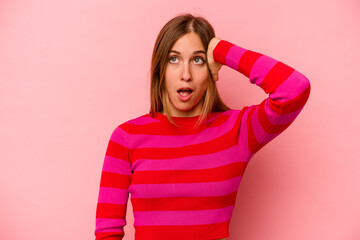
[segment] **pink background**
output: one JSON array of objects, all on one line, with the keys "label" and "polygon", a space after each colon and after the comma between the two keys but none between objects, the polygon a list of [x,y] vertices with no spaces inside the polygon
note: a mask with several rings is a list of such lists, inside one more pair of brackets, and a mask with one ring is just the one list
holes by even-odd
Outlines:
[{"label": "pink background", "polygon": [[[310,79],[312,90],[307,104],[297,119],[286,131],[256,154],[248,166],[238,192],[238,197],[230,227],[230,239],[266,240],[302,240],[306,239],[349,240],[360,239],[360,203],[359,110],[360,2],[356,0],[314,0],[292,1],[285,0],[231,1],[147,1],[91,1],[1,0],[0,5],[0,143],[1,149],[0,172],[0,239],[13,240],[35,239],[40,240],[94,239],[95,212],[102,164],[110,134],[119,123],[149,112],[149,72],[151,53],[156,36],[162,26],[178,13],[187,12],[204,16],[212,23],[218,36],[245,48],[265,54],[292,66]],[[218,85],[221,96],[230,107],[239,109],[245,106],[259,103],[268,96],[258,87],[249,83],[247,78],[231,69],[225,67],[221,70]],[[125,240],[134,239],[132,207],[129,201]]]}]

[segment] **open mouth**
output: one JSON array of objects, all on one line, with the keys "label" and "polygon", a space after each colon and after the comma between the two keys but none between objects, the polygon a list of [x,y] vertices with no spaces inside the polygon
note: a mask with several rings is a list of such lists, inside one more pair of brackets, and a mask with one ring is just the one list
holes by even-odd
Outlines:
[{"label": "open mouth", "polygon": [[193,90],[190,88],[181,88],[176,92],[178,92],[178,96],[181,101],[185,102],[189,100],[190,100],[190,99],[192,95]]},{"label": "open mouth", "polygon": [[185,97],[186,96],[187,96],[193,92],[193,90],[189,89],[181,89],[177,91],[180,95]]}]

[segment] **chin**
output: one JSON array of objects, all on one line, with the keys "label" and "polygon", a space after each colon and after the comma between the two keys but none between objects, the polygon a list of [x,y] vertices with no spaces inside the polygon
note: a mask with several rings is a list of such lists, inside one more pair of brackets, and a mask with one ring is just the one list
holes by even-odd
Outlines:
[{"label": "chin", "polygon": [[176,110],[178,111],[189,112],[193,110],[194,110],[195,107],[193,106],[189,107],[177,107]]}]

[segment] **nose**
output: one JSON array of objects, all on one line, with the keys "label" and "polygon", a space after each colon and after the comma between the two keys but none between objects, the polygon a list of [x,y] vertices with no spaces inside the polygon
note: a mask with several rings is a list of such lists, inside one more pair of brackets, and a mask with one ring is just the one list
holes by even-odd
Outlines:
[{"label": "nose", "polygon": [[190,64],[188,63],[184,63],[183,66],[181,75],[181,79],[185,81],[187,81],[191,80]]}]

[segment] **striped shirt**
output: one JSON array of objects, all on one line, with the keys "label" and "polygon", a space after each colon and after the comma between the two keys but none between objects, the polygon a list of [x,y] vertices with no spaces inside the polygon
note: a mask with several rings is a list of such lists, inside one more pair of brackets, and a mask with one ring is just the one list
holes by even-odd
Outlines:
[{"label": "striped shirt", "polygon": [[199,116],[187,117],[172,117],[177,126],[173,125],[164,114],[155,113],[154,118],[148,113],[121,124],[114,129],[109,141],[102,169],[96,215],[96,226],[95,233],[96,239],[117,240],[123,239],[126,222],[126,212],[129,195],[133,207],[135,236],[135,240],[199,240],[224,238],[229,236],[229,225],[232,215],[240,182],[249,161],[255,153],[286,129],[300,113],[308,99],[310,91],[310,83],[304,75],[281,62],[262,54],[239,47],[222,39],[216,46],[213,52],[214,60],[231,68],[245,75],[251,83],[261,87],[269,96],[259,104],[244,107],[240,110],[233,109],[222,112],[211,112],[204,124],[196,128],[193,127]]}]

